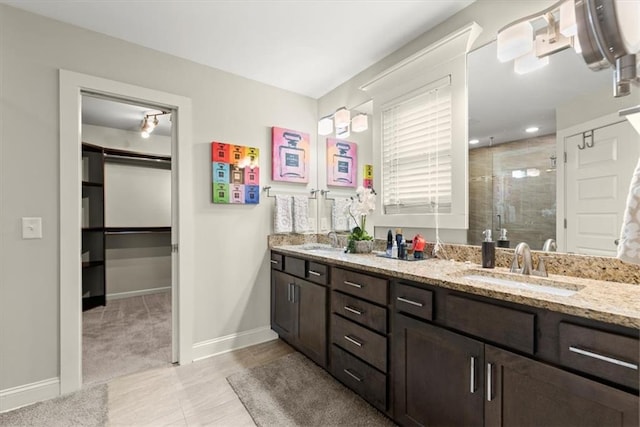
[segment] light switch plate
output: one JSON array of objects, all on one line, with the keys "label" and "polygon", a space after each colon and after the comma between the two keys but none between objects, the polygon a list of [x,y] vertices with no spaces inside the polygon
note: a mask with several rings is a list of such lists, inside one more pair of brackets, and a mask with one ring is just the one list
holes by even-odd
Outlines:
[{"label": "light switch plate", "polygon": [[22,239],[42,239],[42,218],[38,217],[22,217]]}]

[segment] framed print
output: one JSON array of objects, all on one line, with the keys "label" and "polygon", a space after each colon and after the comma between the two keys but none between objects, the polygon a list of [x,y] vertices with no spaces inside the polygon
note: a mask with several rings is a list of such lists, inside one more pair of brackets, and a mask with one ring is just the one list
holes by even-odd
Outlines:
[{"label": "framed print", "polygon": [[212,202],[219,204],[259,204],[259,149],[254,147],[248,147],[217,142],[213,141],[211,145],[212,177]]},{"label": "framed print", "polygon": [[309,179],[309,153],[310,147],[308,134],[293,130],[276,127],[272,127],[272,180],[300,183],[307,183]]},{"label": "framed print", "polygon": [[334,138],[327,138],[327,185],[332,186],[357,187],[357,145],[353,142],[343,140]]}]

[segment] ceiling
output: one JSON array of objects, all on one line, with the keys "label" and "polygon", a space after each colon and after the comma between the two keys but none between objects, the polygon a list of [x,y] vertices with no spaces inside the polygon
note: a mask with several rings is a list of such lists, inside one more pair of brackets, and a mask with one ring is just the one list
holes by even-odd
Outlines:
[{"label": "ceiling", "polygon": [[476,0],[195,0],[55,0],[0,0],[9,5],[137,44],[314,98],[320,97],[470,4]]}]

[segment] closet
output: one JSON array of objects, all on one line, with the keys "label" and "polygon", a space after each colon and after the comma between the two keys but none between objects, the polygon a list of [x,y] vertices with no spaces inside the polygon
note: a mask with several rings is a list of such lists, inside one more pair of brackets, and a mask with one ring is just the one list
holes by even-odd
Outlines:
[{"label": "closet", "polygon": [[106,305],[107,295],[111,297],[123,297],[168,290],[171,286],[171,157],[105,147],[88,143],[82,143],[82,291],[83,311],[101,305]]}]

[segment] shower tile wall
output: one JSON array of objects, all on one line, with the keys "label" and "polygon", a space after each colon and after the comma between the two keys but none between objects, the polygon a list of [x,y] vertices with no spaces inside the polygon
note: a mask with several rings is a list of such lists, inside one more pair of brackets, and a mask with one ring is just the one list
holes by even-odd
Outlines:
[{"label": "shower tile wall", "polygon": [[470,150],[469,155],[469,220],[468,243],[476,245],[481,243],[483,229],[493,228],[494,240],[498,237],[499,222],[497,214],[501,216],[502,227],[508,229],[508,237],[513,248],[518,242],[525,241],[534,249],[541,249],[545,239],[555,238],[556,216],[556,169],[551,157],[555,155],[555,135],[550,135]]}]

